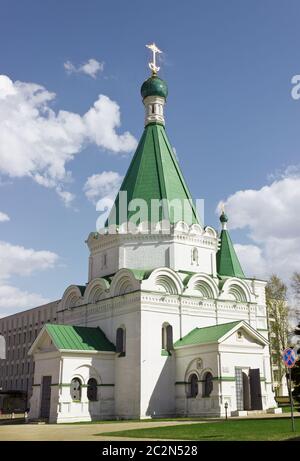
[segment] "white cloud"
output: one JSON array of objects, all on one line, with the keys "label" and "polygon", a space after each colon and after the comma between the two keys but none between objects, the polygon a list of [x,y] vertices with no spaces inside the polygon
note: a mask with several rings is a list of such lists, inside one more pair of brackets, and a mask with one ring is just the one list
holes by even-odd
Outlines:
[{"label": "white cloud", "polygon": [[8,215],[6,213],[0,212],[0,222],[2,222],[9,221],[10,219]]},{"label": "white cloud", "polygon": [[68,191],[63,190],[61,186],[57,186],[56,189],[56,191],[57,193],[64,203],[66,207],[69,207],[74,199],[75,199],[75,195]]},{"label": "white cloud", "polygon": [[56,94],[47,91],[43,86],[32,83],[14,82],[2,74],[0,78],[0,174],[6,175],[12,178],[30,177],[42,186],[54,188],[64,201],[69,204],[73,197],[71,193],[65,193],[63,185],[70,180],[71,172],[66,170],[66,164],[70,161],[89,144],[94,144],[101,148],[117,153],[131,152],[136,146],[136,139],[128,132],[119,135],[116,130],[120,127],[120,109],[117,103],[104,95],[100,95],[91,108],[82,116],[76,113],[60,110],[56,114],[51,107]]},{"label": "white cloud", "polygon": [[38,306],[49,302],[49,299],[45,298],[37,293],[29,293],[28,291],[20,290],[19,288],[9,285],[4,285],[0,284],[0,317],[3,317],[9,315],[18,311]]},{"label": "white cloud", "polygon": [[93,78],[96,78],[97,74],[104,71],[104,62],[100,62],[95,59],[91,58],[85,63],[80,66],[76,67],[71,61],[67,61],[64,63],[64,67],[68,74],[69,73],[82,73],[88,75]]},{"label": "white cloud", "polygon": [[113,205],[116,196],[120,188],[123,178],[119,173],[112,171],[104,171],[104,172],[90,176],[87,180],[85,184],[83,189],[87,198],[96,205],[96,210],[104,214],[99,217],[96,225],[97,229],[103,227],[105,221],[108,216],[109,212]]},{"label": "white cloud", "polygon": [[242,267],[245,274],[250,276],[254,276],[258,278],[265,278],[267,271],[266,262],[262,254],[262,249],[255,245],[247,245],[235,244],[234,247],[235,249]]},{"label": "white cloud", "polygon": [[54,267],[58,260],[58,255],[52,252],[43,250],[41,251],[37,251],[33,249],[27,249],[22,246],[13,245],[7,242],[0,241],[0,280],[5,280],[9,278],[13,275],[17,275],[26,276],[30,275],[35,271],[48,269]]},{"label": "white cloud", "polygon": [[90,176],[87,180],[84,186],[84,190],[86,195],[88,199],[94,203],[97,203],[98,199],[110,196],[114,199],[120,187],[123,177],[116,172],[110,171],[104,171],[104,172]]},{"label": "white cloud", "polygon": [[236,249],[247,274],[266,278],[273,273],[277,273],[287,281],[294,270],[300,270],[300,177],[295,167],[289,167],[280,178],[257,190],[241,190],[228,197],[225,202],[226,212],[229,218],[229,229],[246,229],[249,237],[253,244],[247,245],[236,245]]},{"label": "white cloud", "polygon": [[10,284],[9,279],[13,276],[28,276],[35,272],[54,268],[58,260],[58,256],[54,253],[49,251],[38,251],[31,249],[27,249],[21,246],[17,246],[0,240],[0,316],[8,315],[18,310],[33,307],[48,302],[48,299],[39,294],[21,290],[17,287]]}]

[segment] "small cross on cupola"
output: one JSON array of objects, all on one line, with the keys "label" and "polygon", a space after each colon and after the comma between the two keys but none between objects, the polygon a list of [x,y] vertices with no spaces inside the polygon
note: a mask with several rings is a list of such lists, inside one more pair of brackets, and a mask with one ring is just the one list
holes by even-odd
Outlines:
[{"label": "small cross on cupola", "polygon": [[225,213],[225,207],[223,203],[222,202],[221,210],[220,221],[222,225],[222,229],[225,230],[227,229],[227,225],[228,219],[227,215]]},{"label": "small cross on cupola", "polygon": [[148,63],[149,67],[152,71],[152,75],[144,82],[141,88],[141,93],[145,107],[146,112],[145,117],[145,125],[148,125],[150,123],[158,123],[164,125],[165,123],[163,109],[167,97],[168,91],[166,82],[158,77],[157,74],[160,69],[157,65],[156,60],[156,54],[163,52],[154,43],[145,46],[152,51],[153,54],[152,61]]}]

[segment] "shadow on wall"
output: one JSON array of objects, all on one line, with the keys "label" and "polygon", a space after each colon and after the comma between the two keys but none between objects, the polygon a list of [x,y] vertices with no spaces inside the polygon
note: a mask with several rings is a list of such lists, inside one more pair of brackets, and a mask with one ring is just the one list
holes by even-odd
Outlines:
[{"label": "shadow on wall", "polygon": [[164,365],[151,395],[146,413],[147,416],[151,416],[152,418],[171,415],[175,415],[176,411],[175,394],[175,353],[173,350],[171,355],[168,356]]}]

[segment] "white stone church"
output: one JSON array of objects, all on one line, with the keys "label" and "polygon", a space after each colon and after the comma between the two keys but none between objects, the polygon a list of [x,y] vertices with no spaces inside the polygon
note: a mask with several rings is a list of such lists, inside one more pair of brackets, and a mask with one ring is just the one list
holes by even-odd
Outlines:
[{"label": "white stone church", "polygon": [[[222,229],[220,234],[213,228],[202,224],[165,131],[164,108],[167,96],[167,83],[158,77],[155,61],[151,63],[152,75],[142,85],[141,92],[146,113],[144,131],[103,231],[90,233],[87,242],[90,251],[88,283],[82,286],[72,285],[67,288],[58,306],[56,323],[45,323],[28,351],[35,361],[33,391],[30,403],[29,419],[47,419],[51,422],[68,422],[123,418],[145,418],[183,416],[223,416],[227,405],[229,415],[245,414],[249,411],[270,410],[276,406],[272,389],[265,297],[265,281],[245,277],[226,227],[228,218],[223,210],[220,218]],[[133,222],[136,200],[149,206],[146,219]],[[154,220],[151,208],[152,199],[163,203]],[[182,219],[178,219],[178,211],[184,202],[185,212]]]}]

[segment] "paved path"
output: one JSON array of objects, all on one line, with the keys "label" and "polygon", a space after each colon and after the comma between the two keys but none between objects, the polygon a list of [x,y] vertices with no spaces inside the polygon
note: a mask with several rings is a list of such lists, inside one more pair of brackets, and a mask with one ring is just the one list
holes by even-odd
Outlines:
[{"label": "paved path", "polygon": [[200,421],[177,421],[161,422],[156,421],[152,422],[123,422],[96,424],[55,425],[41,424],[28,424],[0,425],[0,441],[102,441],[125,440],[144,440],[142,439],[124,438],[108,436],[96,436],[96,434],[102,433],[119,431],[133,429],[140,429],[154,427],[172,426],[175,425],[200,423]]}]

